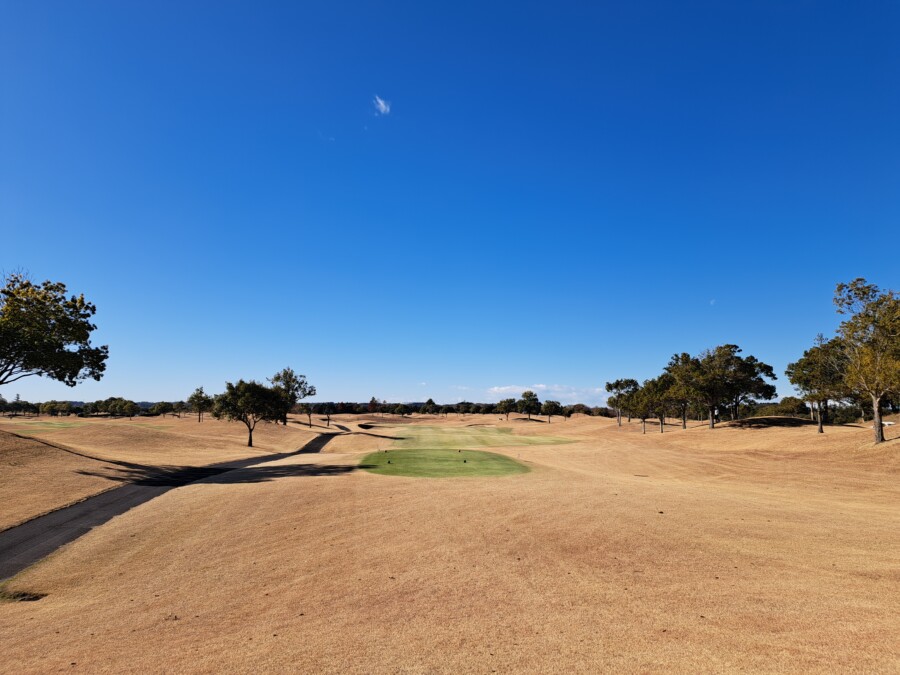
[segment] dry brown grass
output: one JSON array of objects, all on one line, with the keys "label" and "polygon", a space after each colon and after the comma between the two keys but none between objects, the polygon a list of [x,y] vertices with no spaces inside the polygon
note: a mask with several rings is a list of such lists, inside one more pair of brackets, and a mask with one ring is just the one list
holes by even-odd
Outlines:
[{"label": "dry brown grass", "polygon": [[[105,672],[595,672],[607,670],[638,672],[897,672],[900,668],[900,495],[896,440],[873,449],[867,429],[831,429],[823,438],[810,429],[699,429],[642,435],[638,423],[618,429],[611,420],[581,418],[544,424],[473,416],[405,420],[403,424],[516,424],[516,433],[565,435],[578,442],[566,445],[512,447],[501,451],[529,462],[534,471],[511,477],[443,480],[376,476],[359,470],[333,475],[385,440],[359,433],[336,438],[327,454],[289,458],[179,488],[112,520],[14,579],[8,590],[48,594],[39,601],[0,604],[4,672],[43,672],[76,668]],[[334,421],[359,432],[352,417]]]}]

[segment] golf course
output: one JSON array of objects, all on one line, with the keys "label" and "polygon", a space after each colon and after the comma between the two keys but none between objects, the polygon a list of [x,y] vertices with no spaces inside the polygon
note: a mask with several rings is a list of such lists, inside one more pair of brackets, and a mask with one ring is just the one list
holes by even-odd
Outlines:
[{"label": "golf course", "polygon": [[[2,583],[0,630],[5,637],[4,672],[44,672],[75,668],[96,672],[167,672],[171,663],[189,664],[192,671],[300,670],[306,672],[477,672],[718,671],[888,672],[900,669],[900,651],[894,638],[900,607],[897,433],[878,447],[870,443],[870,429],[850,425],[817,436],[814,426],[687,428],[671,419],[665,434],[642,434],[640,423],[576,415],[567,421],[472,415],[337,415],[333,419],[292,417],[287,425],[263,424],[249,450],[243,425],[213,420],[78,419],[69,425],[35,424],[19,419],[0,422],[3,502],[0,521],[8,528],[166,471],[234,463],[198,480],[174,487],[91,530]],[[296,453],[313,442],[320,451]]]}]

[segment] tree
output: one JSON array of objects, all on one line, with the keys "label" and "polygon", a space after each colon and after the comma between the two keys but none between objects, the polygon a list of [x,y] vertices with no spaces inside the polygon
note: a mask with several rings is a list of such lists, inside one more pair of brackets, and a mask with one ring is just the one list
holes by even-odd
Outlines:
[{"label": "tree", "polygon": [[673,355],[664,371],[671,375],[673,379],[668,395],[672,405],[677,411],[682,421],[682,428],[687,429],[687,414],[692,402],[698,398],[698,393],[693,387],[692,378],[696,368],[695,360],[687,352]]},{"label": "tree", "polygon": [[496,413],[505,415],[507,422],[509,418],[509,414],[517,409],[516,400],[512,398],[508,398],[500,401],[495,407]]},{"label": "tree", "polygon": [[617,425],[621,427],[622,409],[627,407],[630,397],[638,390],[639,386],[638,382],[633,379],[619,379],[612,382],[607,382],[605,386],[606,391],[611,394],[609,401],[616,410]]},{"label": "tree", "polygon": [[709,427],[714,429],[716,410],[721,406],[728,406],[733,419],[737,417],[739,405],[745,401],[758,398],[769,400],[775,397],[776,391],[774,386],[766,382],[763,378],[776,379],[772,367],[751,356],[745,358],[738,355],[742,351],[737,345],[727,344],[702,352],[698,358],[689,361],[691,389],[696,392],[698,399],[706,408],[709,415]]},{"label": "tree", "polygon": [[402,417],[409,413],[409,408],[404,404],[398,404],[394,409],[394,413]]},{"label": "tree", "polygon": [[434,414],[438,409],[438,407],[435,403],[432,398],[429,398],[421,408],[421,412],[424,414]]},{"label": "tree", "polygon": [[550,423],[552,415],[559,415],[563,414],[563,409],[561,405],[558,401],[546,400],[541,407],[541,413],[548,416],[548,423]]},{"label": "tree", "polygon": [[883,291],[873,284],[868,284],[864,278],[858,278],[847,284],[837,284],[834,300],[838,313],[849,317],[838,327],[838,336],[846,361],[844,382],[851,391],[861,396],[866,396],[871,400],[875,443],[884,442],[884,435],[881,410],[885,399],[890,393],[900,393],[900,298],[892,291]]},{"label": "tree", "polygon": [[646,419],[652,415],[654,410],[653,403],[653,392],[648,390],[649,379],[643,386],[639,386],[629,393],[629,404],[631,413],[641,420],[642,434],[646,434]]},{"label": "tree", "polygon": [[62,283],[46,281],[39,285],[33,283],[21,274],[10,274],[6,280],[6,284],[0,291],[0,386],[32,375],[45,376],[62,382],[70,387],[87,378],[101,380],[108,353],[108,346],[92,347],[89,334],[97,327],[90,321],[96,310],[95,306],[85,300],[83,295],[66,298],[66,286]]},{"label": "tree", "polygon": [[157,402],[150,408],[149,412],[154,415],[160,415],[164,417],[168,414],[173,413],[174,407],[172,403],[162,401],[164,402]]},{"label": "tree", "polygon": [[805,351],[803,355],[797,362],[791,363],[787,366],[786,373],[790,381],[806,398],[814,404],[817,415],[818,433],[824,433],[823,426],[827,412],[828,401],[844,398],[847,393],[845,378],[847,367],[847,360],[840,342],[837,338],[827,341],[819,334],[813,347]]},{"label": "tree", "polygon": [[531,415],[539,413],[541,406],[537,395],[532,390],[523,391],[521,398],[517,403],[517,409],[520,414],[527,414],[529,420],[531,419]]},{"label": "tree", "polygon": [[307,382],[305,375],[296,375],[292,369],[288,367],[275,374],[269,381],[273,384],[275,388],[283,393],[286,401],[286,408],[281,420],[284,425],[287,425],[287,413],[296,405],[299,400],[316,395],[316,388]]},{"label": "tree", "polygon": [[248,448],[253,446],[252,440],[253,432],[259,421],[279,421],[283,412],[283,393],[254,381],[239,380],[236,384],[226,383],[226,391],[215,397],[212,413],[216,419],[238,420],[244,423],[248,430]]},{"label": "tree", "polygon": [[311,429],[311,416],[313,411],[312,404],[307,403],[299,405],[299,410],[301,414],[306,414],[308,418],[308,425]]},{"label": "tree", "polygon": [[205,393],[203,387],[199,387],[187,398],[187,403],[194,412],[197,412],[198,416],[198,422],[201,422],[203,413],[212,409],[213,405],[213,398],[206,394]]}]

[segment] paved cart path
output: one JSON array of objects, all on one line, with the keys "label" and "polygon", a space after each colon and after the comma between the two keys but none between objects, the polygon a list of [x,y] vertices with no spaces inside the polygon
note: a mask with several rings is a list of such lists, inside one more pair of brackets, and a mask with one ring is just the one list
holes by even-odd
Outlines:
[{"label": "paved cart path", "polygon": [[35,518],[22,524],[0,532],[0,581],[11,577],[63,546],[116,516],[153,499],[175,488],[224,473],[301,454],[319,453],[336,434],[323,434],[311,440],[298,450],[219,463],[203,467],[179,468],[173,471],[164,469],[121,487],[106,491],[71,505]]}]

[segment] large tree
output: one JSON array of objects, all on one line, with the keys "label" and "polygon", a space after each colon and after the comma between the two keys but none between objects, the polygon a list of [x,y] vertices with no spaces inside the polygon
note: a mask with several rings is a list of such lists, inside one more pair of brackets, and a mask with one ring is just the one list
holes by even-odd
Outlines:
[{"label": "large tree", "polygon": [[187,404],[191,407],[192,410],[198,414],[198,422],[202,422],[203,413],[212,409],[213,405],[213,398],[205,393],[203,387],[198,387],[190,396],[187,400]]},{"label": "large tree", "polygon": [[297,404],[299,400],[316,395],[316,388],[307,382],[305,375],[301,375],[295,374],[291,368],[287,367],[275,374],[269,381],[273,384],[274,388],[282,393],[286,401],[285,410],[281,418],[282,424],[287,425],[287,413]]},{"label": "large tree", "polygon": [[698,393],[693,386],[693,377],[697,367],[696,360],[687,353],[673,355],[664,371],[673,377],[668,392],[668,397],[672,406],[678,413],[682,421],[682,429],[687,429],[687,415],[692,403],[698,399]]},{"label": "large tree", "polygon": [[32,375],[45,376],[62,382],[71,387],[79,381],[90,378],[100,380],[104,371],[108,352],[107,346],[92,347],[89,336],[97,327],[90,321],[96,310],[95,306],[85,300],[83,295],[67,297],[66,285],[58,282],[45,281],[37,285],[21,274],[12,274],[7,277],[5,286],[0,291],[0,385],[7,384]]},{"label": "large tree", "polygon": [[791,382],[804,396],[809,401],[814,404],[817,416],[818,433],[824,433],[823,425],[826,419],[829,401],[845,398],[848,392],[844,381],[847,368],[847,361],[839,339],[825,340],[821,334],[816,337],[815,345],[806,351],[798,361],[788,364],[786,374]]},{"label": "large tree", "polygon": [[215,397],[212,413],[215,418],[242,421],[248,429],[248,447],[252,447],[253,432],[259,421],[271,421],[276,422],[282,418],[284,407],[284,398],[282,392],[254,381],[239,380],[236,384],[226,383],[226,391]]},{"label": "large tree", "polygon": [[496,413],[505,415],[507,422],[510,413],[517,410],[516,400],[512,398],[500,400],[495,407]]},{"label": "large tree", "polygon": [[605,388],[607,392],[611,394],[608,401],[616,410],[616,417],[618,426],[621,426],[622,410],[625,409],[629,411],[629,422],[631,413],[628,405],[630,398],[639,388],[638,380],[628,378],[606,383]]},{"label": "large tree", "polygon": [[543,403],[541,409],[541,413],[548,416],[548,423],[550,423],[553,415],[559,415],[563,414],[563,409],[561,405],[558,401],[548,400]]},{"label": "large tree", "polygon": [[769,400],[775,397],[776,391],[774,386],[766,382],[764,378],[776,379],[772,367],[759,361],[754,356],[740,357],[741,350],[737,345],[727,344],[703,352],[692,362],[691,387],[698,394],[698,399],[707,410],[709,417],[709,427],[714,429],[716,409],[723,406],[730,409],[733,419],[737,417],[739,407],[741,403],[761,398]]},{"label": "large tree", "polygon": [[873,284],[868,284],[864,278],[858,278],[847,284],[841,283],[836,288],[834,300],[838,313],[849,317],[839,326],[838,335],[846,360],[845,383],[852,392],[870,398],[873,410],[873,422],[875,443],[884,442],[884,435],[881,411],[885,398],[892,393],[900,393],[900,298],[892,291],[883,291]]},{"label": "large tree", "polygon": [[528,390],[523,392],[520,399],[517,403],[517,409],[519,413],[527,415],[530,421],[532,414],[538,414],[540,411],[540,402],[537,395],[532,390]]}]

